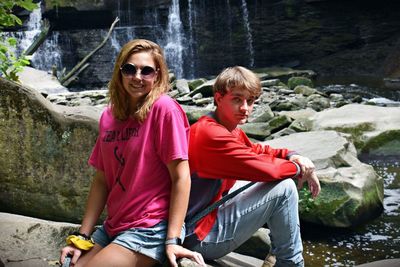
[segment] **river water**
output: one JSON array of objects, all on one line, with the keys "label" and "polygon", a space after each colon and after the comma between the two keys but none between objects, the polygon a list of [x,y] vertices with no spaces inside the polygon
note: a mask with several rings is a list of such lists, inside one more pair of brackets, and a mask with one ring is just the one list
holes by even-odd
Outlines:
[{"label": "river water", "polygon": [[383,259],[400,258],[400,169],[399,159],[395,157],[373,158],[365,157],[361,159],[366,163],[372,165],[380,176],[384,178],[384,211],[379,217],[368,223],[352,229],[336,229],[312,226],[303,223],[302,229],[304,248],[304,254],[307,267],[336,266],[351,266]]},{"label": "river water", "polygon": [[[348,229],[340,229],[323,227],[302,223],[302,231],[304,250],[304,255],[307,267],[335,266],[353,266],[369,262],[385,259],[396,258],[400,258],[400,158],[397,156],[376,156],[362,155],[358,157],[362,162],[372,165],[377,173],[384,179],[384,210],[380,216],[369,222],[363,225]],[[397,91],[385,89],[382,84],[376,81],[368,81],[364,80],[365,84],[346,82],[342,79],[339,84],[331,81],[319,82],[318,89],[325,92],[334,91],[341,93],[359,95],[366,99],[380,99],[380,104],[391,103],[387,106],[400,106],[400,90]]]},{"label": "river water", "polygon": [[[341,229],[321,227],[304,223],[302,225],[302,230],[304,249],[304,255],[307,267],[336,266],[353,266],[364,263],[385,259],[396,258],[400,258],[400,164],[398,156],[373,157],[367,155],[360,156],[360,160],[373,166],[378,174],[384,178],[384,211],[379,217],[363,225],[349,229]],[[367,87],[354,84],[344,86],[334,85],[324,86],[320,89],[324,91],[332,90],[332,88],[348,92],[361,93],[367,98],[378,98],[382,96],[382,91],[377,94],[373,87]],[[384,95],[392,100],[398,101],[398,92],[391,92],[391,94]]]}]

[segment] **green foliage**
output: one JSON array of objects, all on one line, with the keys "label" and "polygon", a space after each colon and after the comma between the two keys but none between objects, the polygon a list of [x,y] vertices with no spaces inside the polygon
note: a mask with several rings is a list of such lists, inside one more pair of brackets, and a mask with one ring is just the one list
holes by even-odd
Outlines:
[{"label": "green foliage", "polygon": [[[17,81],[18,79],[18,72],[20,72],[24,66],[29,65],[30,61],[29,57],[23,54],[19,56],[14,52],[17,44],[17,40],[11,37],[9,38],[5,37],[4,34],[0,33],[0,75],[10,80]],[[20,7],[30,11],[37,8],[37,4],[32,2],[32,0],[2,0],[0,4],[0,29],[3,29],[5,27],[11,27],[17,25],[22,25],[22,20],[12,13],[15,7]]]},{"label": "green foliage", "polygon": [[305,183],[298,193],[299,193],[299,208],[303,211],[307,212],[311,212],[315,207],[314,199],[313,199],[309,190],[308,189],[307,183]]}]

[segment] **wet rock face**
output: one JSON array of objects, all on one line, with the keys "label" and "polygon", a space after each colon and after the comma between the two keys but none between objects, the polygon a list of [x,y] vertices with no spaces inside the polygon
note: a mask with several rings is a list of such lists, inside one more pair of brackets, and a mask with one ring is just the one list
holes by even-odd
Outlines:
[{"label": "wet rock face", "polygon": [[[232,65],[241,65],[249,67],[262,67],[274,65],[295,66],[317,70],[320,76],[363,76],[384,77],[400,73],[399,60],[399,35],[400,23],[397,16],[400,12],[400,3],[393,1],[380,5],[354,1],[344,3],[337,1],[306,2],[302,1],[248,1],[245,8],[242,1],[191,1],[191,6],[185,1],[180,1],[181,36],[183,40],[182,63],[183,78],[207,76],[219,73],[222,68]],[[120,46],[132,38],[146,38],[157,42],[163,47],[167,47],[169,7],[172,1],[135,1],[135,5],[129,5],[127,1],[107,1],[63,1],[57,9],[51,6],[45,9],[44,16],[51,21],[52,29],[60,34],[60,50],[72,52],[63,56],[64,66],[69,70],[84,56],[94,48],[94,43],[100,43],[115,17],[120,17],[119,29],[115,31],[115,36]],[[83,72],[76,86],[90,88],[92,84],[106,83],[111,75],[111,67],[116,53],[110,41],[104,48],[97,52],[98,56],[90,60],[91,66]],[[72,30],[77,32],[78,39],[70,34]],[[102,75],[92,75],[98,73]]]},{"label": "wet rock face", "polygon": [[97,137],[97,121],[95,117],[89,119],[87,111],[80,114],[57,110],[39,93],[11,82],[0,79],[0,193],[0,204],[2,210],[42,218],[77,222],[81,220],[90,182],[94,172],[87,164],[88,157]]}]

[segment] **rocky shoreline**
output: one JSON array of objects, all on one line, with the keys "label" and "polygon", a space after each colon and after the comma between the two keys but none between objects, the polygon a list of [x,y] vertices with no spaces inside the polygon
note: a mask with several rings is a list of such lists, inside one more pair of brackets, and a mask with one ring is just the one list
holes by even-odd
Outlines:
[{"label": "rocky shoreline", "polygon": [[[0,160],[0,200],[2,211],[44,219],[46,223],[29,217],[23,226],[17,226],[19,219],[13,215],[1,214],[2,225],[0,234],[2,238],[0,257],[7,266],[19,266],[14,259],[50,259],[45,263],[54,265],[65,235],[80,222],[93,170],[87,167],[86,160],[97,137],[97,122],[102,109],[107,103],[107,90],[90,91],[71,93],[54,83],[53,77],[44,78],[33,84],[27,75],[19,85],[0,78],[0,149],[1,153]],[[382,211],[383,191],[383,182],[371,166],[358,161],[358,156],[361,152],[376,155],[400,155],[400,106],[378,106],[363,97],[321,92],[314,88],[312,79],[315,74],[311,71],[264,69],[257,72],[262,81],[263,93],[256,103],[254,112],[243,129],[254,141],[267,143],[275,147],[289,147],[310,158],[314,161],[322,186],[321,196],[313,202],[305,190],[300,191],[300,217],[305,221],[335,227],[349,227],[364,223],[376,217]],[[213,110],[212,87],[214,79],[176,80],[171,77],[173,87],[169,94],[182,105],[192,123],[202,115]],[[37,251],[38,244],[51,244],[51,252],[43,251],[45,256]],[[62,222],[55,231],[47,220],[73,222],[65,226]],[[211,266],[238,266],[233,263],[238,255],[234,254],[223,260],[233,264]],[[238,256],[251,253],[248,246]],[[262,260],[266,253],[259,253],[255,260]],[[17,253],[19,257],[14,257],[12,253]]]}]

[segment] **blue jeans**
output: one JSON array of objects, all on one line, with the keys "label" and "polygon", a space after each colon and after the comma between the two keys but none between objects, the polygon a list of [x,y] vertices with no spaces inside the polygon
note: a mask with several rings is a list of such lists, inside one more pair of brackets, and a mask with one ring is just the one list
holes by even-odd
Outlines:
[{"label": "blue jeans", "polygon": [[[271,253],[276,256],[276,267],[281,266],[304,266],[302,253],[303,249],[300,233],[300,226],[298,212],[298,195],[296,185],[292,179],[286,179],[278,182],[258,183],[224,203],[218,210],[217,220],[209,234],[200,242],[189,248],[202,254],[205,259],[214,259],[219,258],[231,252],[238,247],[248,239],[261,227],[266,224],[270,230],[270,235],[272,244]],[[189,236],[194,229],[188,229]],[[245,182],[238,182],[242,186]]]}]

